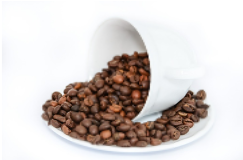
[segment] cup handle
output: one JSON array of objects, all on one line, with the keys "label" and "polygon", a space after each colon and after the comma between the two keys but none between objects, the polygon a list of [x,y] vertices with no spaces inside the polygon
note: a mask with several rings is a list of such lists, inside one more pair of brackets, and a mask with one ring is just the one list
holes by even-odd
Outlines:
[{"label": "cup handle", "polygon": [[172,79],[194,79],[202,77],[205,73],[205,68],[201,66],[194,66],[196,67],[186,68],[167,68],[165,72],[165,77]]}]

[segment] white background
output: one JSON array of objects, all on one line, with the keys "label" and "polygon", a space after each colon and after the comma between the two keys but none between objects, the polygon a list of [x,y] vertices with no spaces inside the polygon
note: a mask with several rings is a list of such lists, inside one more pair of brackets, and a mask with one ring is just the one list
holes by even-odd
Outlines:
[{"label": "white background", "polygon": [[[208,159],[243,160],[243,129],[242,125],[243,103],[243,16],[243,5],[238,1],[183,1],[121,2],[107,2],[3,2],[3,105],[2,109],[3,117],[3,159],[7,160],[18,159],[30,160],[57,159],[110,159],[122,160],[135,159],[196,159],[201,160]],[[54,90],[63,91],[64,87],[71,82],[86,80],[86,60],[90,39],[97,25],[105,19],[113,16],[128,17],[136,17],[143,20],[153,21],[174,29],[186,37],[191,43],[202,64],[206,67],[207,72],[204,77],[195,81],[191,88],[194,92],[202,88],[208,92],[208,103],[217,110],[216,120],[212,129],[202,138],[185,146],[166,151],[142,154],[123,154],[106,152],[94,150],[73,144],[59,137],[47,128],[40,116],[42,112],[41,106]]]}]

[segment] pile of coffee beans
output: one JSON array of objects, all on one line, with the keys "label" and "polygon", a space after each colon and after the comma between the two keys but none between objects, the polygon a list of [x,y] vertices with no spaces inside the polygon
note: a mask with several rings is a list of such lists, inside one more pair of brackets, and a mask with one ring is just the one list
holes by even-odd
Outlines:
[{"label": "pile of coffee beans", "polygon": [[51,99],[46,101],[42,108],[44,112],[41,117],[55,128],[61,128],[63,133],[77,139],[87,141],[93,144],[108,145],[116,145],[122,147],[131,147],[129,146],[143,147],[150,145],[156,146],[171,139],[176,141],[182,135],[186,134],[200,118],[205,118],[208,113],[207,109],[209,106],[202,101],[207,97],[205,91],[201,90],[194,94],[190,90],[182,100],[167,110],[163,111],[162,116],[155,121],[150,121],[145,123],[133,122],[131,121],[143,108],[149,93],[150,81],[150,64],[147,53],[141,53],[135,52],[130,56],[127,54],[122,54],[122,56],[115,56],[112,60],[108,62],[108,67],[95,75],[93,79],[88,82],[78,82],[67,85],[63,94],[56,92],[52,94]]}]

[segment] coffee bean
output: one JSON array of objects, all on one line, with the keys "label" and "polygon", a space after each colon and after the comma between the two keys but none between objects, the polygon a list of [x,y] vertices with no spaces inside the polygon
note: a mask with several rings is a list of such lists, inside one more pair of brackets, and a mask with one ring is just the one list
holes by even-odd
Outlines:
[{"label": "coffee bean", "polygon": [[67,95],[72,97],[77,95],[77,90],[75,89],[70,89],[67,94]]},{"label": "coffee bean", "polygon": [[177,126],[182,124],[182,117],[180,115],[176,115],[172,117],[170,117],[170,123],[173,125]]},{"label": "coffee bean", "polygon": [[125,96],[130,95],[131,94],[131,90],[130,87],[126,86],[121,86],[120,89],[121,94]]},{"label": "coffee bean", "polygon": [[60,110],[59,113],[61,116],[65,116],[67,112],[64,110]]},{"label": "coffee bean", "polygon": [[96,135],[100,132],[98,130],[98,126],[94,125],[90,125],[92,126],[89,126],[89,133],[92,135]]},{"label": "coffee bean", "polygon": [[117,146],[124,147],[130,147],[131,145],[129,141],[127,140],[119,140],[121,141],[117,141]]},{"label": "coffee bean", "polygon": [[125,138],[125,134],[121,132],[117,132],[113,134],[113,137],[115,141],[123,140]]},{"label": "coffee bean", "polygon": [[71,133],[71,131],[64,123],[61,127],[61,130],[67,135]]},{"label": "coffee bean", "polygon": [[113,77],[113,81],[118,84],[119,84],[123,83],[124,79],[125,78],[121,75],[117,75]]},{"label": "coffee bean", "polygon": [[185,134],[189,131],[190,127],[186,125],[181,125],[176,127],[177,129],[180,133],[180,135],[184,135]]},{"label": "coffee bean", "polygon": [[61,123],[56,120],[52,119],[51,119],[50,123],[53,127],[58,128],[61,126]]},{"label": "coffee bean", "polygon": [[200,100],[205,100],[206,96],[206,92],[203,90],[199,90],[196,95],[196,98]]},{"label": "coffee bean", "polygon": [[105,130],[110,129],[111,125],[109,123],[106,122],[102,123],[99,127],[99,131],[101,131]]},{"label": "coffee bean", "polygon": [[63,110],[67,111],[71,111],[70,110],[72,106],[71,103],[67,102],[64,102],[61,106]]},{"label": "coffee bean", "polygon": [[66,120],[66,118],[60,115],[54,115],[53,118],[59,121],[64,123]]},{"label": "coffee bean", "polygon": [[79,138],[81,136],[76,132],[73,131],[68,135],[74,138]]},{"label": "coffee bean", "polygon": [[53,114],[57,114],[60,110],[61,109],[61,105],[56,105],[58,106],[54,107],[53,112]]},{"label": "coffee bean", "polygon": [[187,112],[193,112],[197,109],[196,108],[194,105],[190,104],[185,104],[181,107]]},{"label": "coffee bean", "polygon": [[89,128],[92,124],[91,120],[86,118],[86,120],[85,118],[82,122],[81,120],[81,123],[84,127]]},{"label": "coffee bean", "polygon": [[83,120],[83,118],[79,112],[71,112],[70,116],[73,121],[77,123],[78,123]]},{"label": "coffee bean", "polygon": [[191,118],[193,121],[194,122],[198,122],[199,121],[199,117],[198,116],[193,114],[191,117]]},{"label": "coffee bean", "polygon": [[166,142],[170,140],[170,136],[168,135],[163,135],[162,138],[162,142]]},{"label": "coffee bean", "polygon": [[71,119],[67,119],[65,123],[68,128],[74,128],[75,126],[74,120],[73,122]]},{"label": "coffee bean", "polygon": [[146,147],[147,146],[147,142],[145,141],[137,141],[135,145],[137,147]]},{"label": "coffee bean", "polygon": [[136,133],[135,132],[130,130],[131,131],[126,132],[126,137],[130,139],[136,137]]},{"label": "coffee bean", "polygon": [[159,118],[155,121],[162,124],[167,124],[169,121],[169,119],[163,119]]},{"label": "coffee bean", "polygon": [[139,129],[135,130],[135,131],[138,137],[142,137],[146,136],[146,132],[145,131],[141,129]]},{"label": "coffee bean", "polygon": [[124,119],[124,123],[131,126],[133,125],[133,123],[129,118],[125,117]]},{"label": "coffee bean", "polygon": [[154,122],[150,121],[148,121],[148,123],[147,121],[145,125],[148,130],[150,130],[154,129]]},{"label": "coffee bean", "polygon": [[71,108],[72,111],[78,112],[80,108],[80,106],[78,105],[73,105]]},{"label": "coffee bean", "polygon": [[158,129],[159,130],[163,130],[165,127],[163,124],[159,123],[154,122],[156,123],[154,123],[154,128]]},{"label": "coffee bean", "polygon": [[126,132],[131,128],[131,126],[123,123],[120,124],[120,125],[116,127],[116,129],[117,131]]},{"label": "coffee bean", "polygon": [[53,102],[54,101],[58,101],[62,96],[63,95],[59,92],[53,92],[52,97]]},{"label": "coffee bean", "polygon": [[144,100],[142,99],[133,99],[132,102],[135,106],[136,105],[143,104],[144,102]]},{"label": "coffee bean", "polygon": [[171,139],[175,140],[179,139],[180,135],[180,132],[178,130],[174,129],[170,129],[170,130],[166,132],[169,133],[171,138]]},{"label": "coffee bean", "polygon": [[87,141],[93,144],[98,144],[98,143],[101,139],[100,135],[94,135],[96,136],[92,135],[88,135],[87,137]]},{"label": "coffee bean", "polygon": [[101,132],[100,135],[102,139],[107,139],[111,137],[111,131],[109,130],[105,130]]},{"label": "coffee bean", "polygon": [[91,95],[92,95],[92,91],[87,87],[84,89],[84,93],[86,96]]},{"label": "coffee bean", "polygon": [[154,136],[156,138],[161,139],[162,135],[162,132],[159,130],[157,130]]},{"label": "coffee bean", "polygon": [[102,118],[105,120],[109,120],[111,121],[115,120],[115,116],[112,114],[107,113],[103,115],[102,114]]},{"label": "coffee bean", "polygon": [[183,117],[186,117],[187,115],[187,113],[180,111],[179,110],[178,114]]},{"label": "coffee bean", "polygon": [[95,83],[95,86],[98,88],[102,88],[104,86],[105,82],[103,79],[99,79],[101,80],[97,80]]},{"label": "coffee bean", "polygon": [[156,146],[161,144],[162,142],[160,139],[156,138],[151,138],[151,142],[149,143],[153,146]]},{"label": "coffee bean", "polygon": [[87,129],[83,126],[81,125],[79,125],[75,127],[75,131],[81,135],[85,135],[87,133]]},{"label": "coffee bean", "polygon": [[193,127],[194,123],[191,119],[187,118],[183,120],[183,124],[189,126],[190,128]]},{"label": "coffee bean", "polygon": [[128,119],[132,119],[136,116],[135,112],[128,112],[126,115],[126,117],[130,118]]},{"label": "coffee bean", "polygon": [[133,99],[140,99],[141,97],[141,92],[138,90],[133,90],[131,96]]},{"label": "coffee bean", "polygon": [[42,115],[42,118],[47,121],[49,121],[49,119],[48,115],[44,112]]},{"label": "coffee bean", "polygon": [[137,75],[131,75],[129,79],[131,83],[135,83],[139,82],[139,78],[140,80],[139,75],[135,74]]},{"label": "coffee bean", "polygon": [[202,108],[197,108],[196,111],[198,116],[202,118],[203,118],[207,117],[208,113],[208,111],[206,109]]},{"label": "coffee bean", "polygon": [[119,112],[122,110],[122,106],[114,104],[112,104],[109,108],[114,112],[118,113]]}]

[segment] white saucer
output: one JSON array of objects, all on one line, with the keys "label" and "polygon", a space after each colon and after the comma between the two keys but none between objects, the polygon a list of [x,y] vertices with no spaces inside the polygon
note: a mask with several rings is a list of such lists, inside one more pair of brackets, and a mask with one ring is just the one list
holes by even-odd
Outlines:
[{"label": "white saucer", "polygon": [[171,140],[167,142],[162,142],[162,144],[158,146],[150,146],[150,145],[146,147],[127,147],[129,148],[113,146],[93,145],[88,142],[75,139],[69,136],[64,134],[60,129],[55,128],[50,125],[48,127],[54,132],[58,135],[74,143],[91,148],[101,150],[115,152],[137,153],[142,152],[142,153],[146,152],[150,152],[166,150],[175,148],[189,143],[194,141],[198,139],[208,132],[212,126],[214,121],[214,114],[213,107],[208,108],[208,116],[204,119],[200,119],[200,121],[194,124],[194,125],[186,135],[182,135],[178,140]]}]

